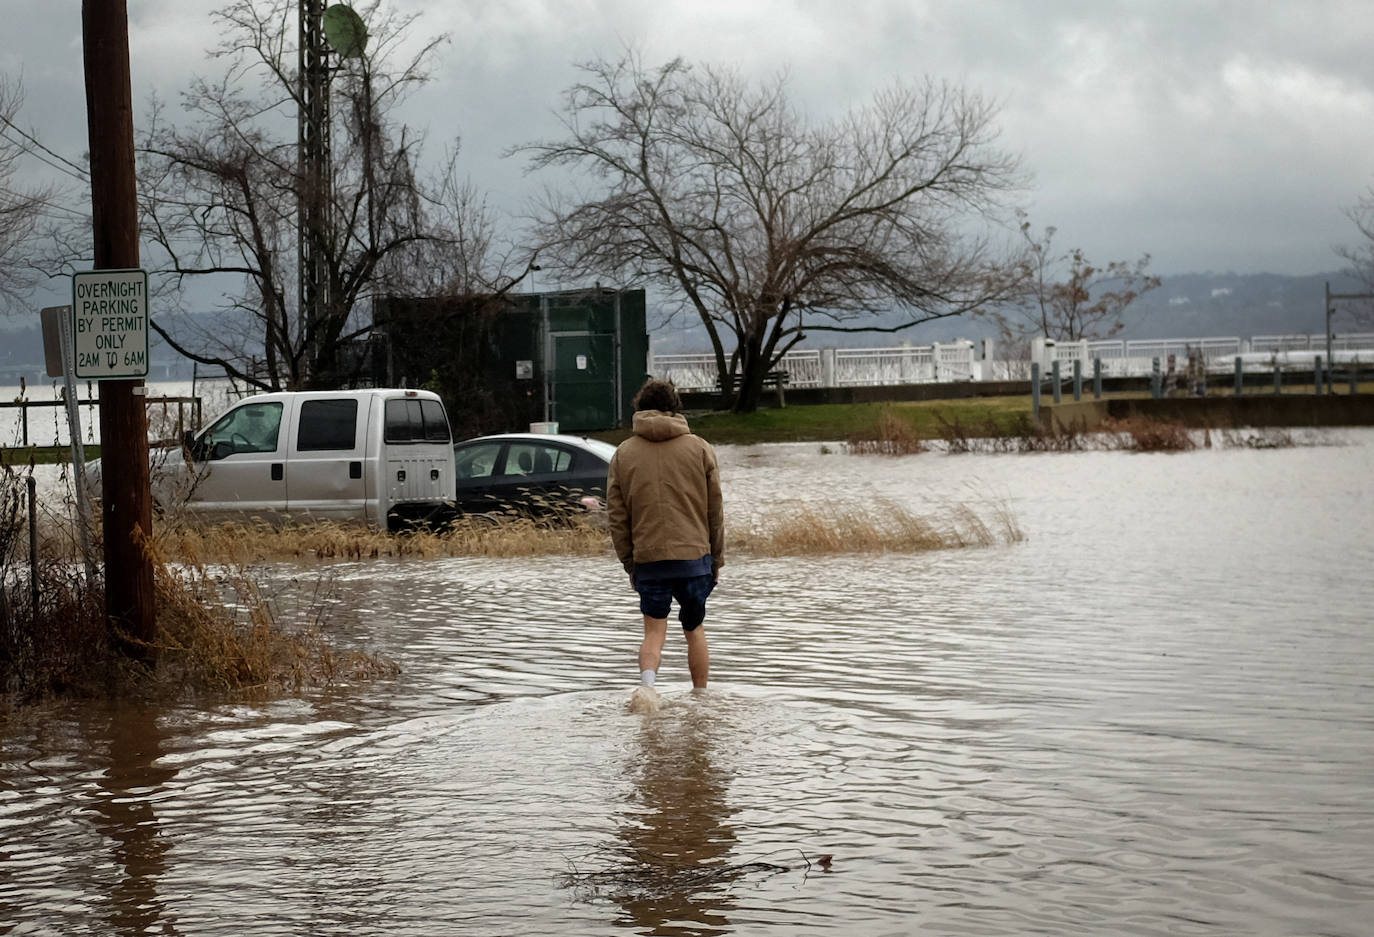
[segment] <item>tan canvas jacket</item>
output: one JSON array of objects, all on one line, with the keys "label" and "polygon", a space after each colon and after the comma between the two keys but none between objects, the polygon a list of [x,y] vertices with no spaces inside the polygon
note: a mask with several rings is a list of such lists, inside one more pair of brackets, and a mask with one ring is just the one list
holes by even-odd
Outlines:
[{"label": "tan canvas jacket", "polygon": [[633,414],[634,435],[619,445],[608,470],[607,505],[613,546],[626,571],[633,573],[635,563],[697,559],[709,553],[717,570],[724,562],[723,506],[716,455],[709,443],[690,432],[686,419],[680,414],[649,410]]}]

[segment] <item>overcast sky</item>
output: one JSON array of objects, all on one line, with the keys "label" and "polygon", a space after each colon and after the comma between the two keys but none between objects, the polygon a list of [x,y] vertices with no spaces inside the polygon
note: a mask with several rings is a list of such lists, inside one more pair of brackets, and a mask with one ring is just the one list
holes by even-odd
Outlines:
[{"label": "overcast sky", "polygon": [[[892,0],[699,0],[678,4],[624,0],[395,1],[399,11],[421,13],[413,38],[450,34],[433,63],[433,82],[415,96],[405,116],[427,130],[431,155],[461,135],[465,170],[501,204],[516,206],[535,185],[501,150],[554,131],[552,110],[574,75],[573,63],[636,46],[652,64],[680,54],[691,61],[734,66],[753,76],[789,70],[795,101],[818,118],[863,103],[884,84],[927,76],[955,81],[1000,103],[1001,144],[1020,155],[1033,181],[1023,198],[1035,226],[1058,226],[1057,247],[1082,247],[1094,261],[1131,259],[1150,252],[1153,272],[1322,273],[1342,266],[1332,249],[1356,236],[1343,212],[1374,184],[1374,5],[1368,1],[1186,2],[1007,2]],[[79,0],[1,0],[0,69],[22,75],[28,103],[20,119],[55,149],[76,158],[85,148]],[[194,73],[212,68],[203,52],[215,43],[214,0],[128,0],[136,121],[154,88],[170,101]]]}]

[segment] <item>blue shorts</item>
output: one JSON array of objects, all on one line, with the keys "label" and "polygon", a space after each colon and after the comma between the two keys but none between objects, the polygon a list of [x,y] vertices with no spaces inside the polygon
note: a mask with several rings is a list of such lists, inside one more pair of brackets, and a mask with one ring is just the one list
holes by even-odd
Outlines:
[{"label": "blue shorts", "polygon": [[646,616],[657,619],[666,619],[669,614],[672,600],[676,599],[679,605],[678,618],[684,631],[692,631],[702,624],[705,616],[706,600],[713,590],[715,582],[711,574],[690,577],[640,580],[636,578],[635,586],[640,596],[640,611]]}]

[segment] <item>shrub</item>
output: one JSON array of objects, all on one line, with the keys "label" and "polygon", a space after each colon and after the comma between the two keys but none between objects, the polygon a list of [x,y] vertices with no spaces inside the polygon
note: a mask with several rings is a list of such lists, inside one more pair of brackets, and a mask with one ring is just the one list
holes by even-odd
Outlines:
[{"label": "shrub", "polygon": [[849,451],[858,454],[906,455],[924,452],[926,448],[923,440],[911,422],[903,418],[889,405],[880,410],[876,427],[869,431],[853,434],[848,441]]}]

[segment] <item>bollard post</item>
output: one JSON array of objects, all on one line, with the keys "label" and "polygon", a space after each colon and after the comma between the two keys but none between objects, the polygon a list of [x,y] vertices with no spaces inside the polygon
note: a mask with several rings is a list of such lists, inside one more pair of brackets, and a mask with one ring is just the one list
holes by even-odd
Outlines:
[{"label": "bollard post", "polygon": [[1160,399],[1162,395],[1161,382],[1160,358],[1155,356],[1152,360],[1151,389],[1151,395],[1153,399]]},{"label": "bollard post", "polygon": [[1052,362],[1052,374],[1053,396],[1054,403],[1058,405],[1061,401],[1061,384],[1060,363],[1059,359]]},{"label": "bollard post", "polygon": [[1282,394],[1282,372],[1276,361],[1273,370],[1273,392],[1276,396]]},{"label": "bollard post", "polygon": [[1234,360],[1234,391],[1237,396],[1243,395],[1243,360],[1240,356],[1236,356]]},{"label": "bollard post", "polygon": [[1358,379],[1357,375],[1358,369],[1358,362],[1352,362],[1348,373],[1349,389],[1350,396],[1355,396],[1358,392]]},{"label": "bollard post", "polygon": [[1316,355],[1314,359],[1314,393],[1318,396],[1322,395],[1323,391],[1323,380],[1322,359],[1321,355]]},{"label": "bollard post", "polygon": [[1102,395],[1102,363],[1100,357],[1093,358],[1093,390],[1095,399],[1101,399]]},{"label": "bollard post", "polygon": [[1031,385],[1032,399],[1033,419],[1038,421],[1039,415],[1041,397],[1040,376],[1040,364],[1037,362],[1032,362],[1031,367]]},{"label": "bollard post", "polygon": [[1076,358],[1073,362],[1074,400],[1079,402],[1082,398],[1082,360]]}]

